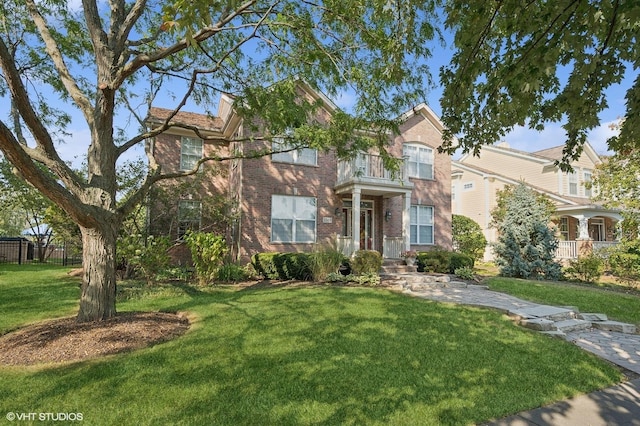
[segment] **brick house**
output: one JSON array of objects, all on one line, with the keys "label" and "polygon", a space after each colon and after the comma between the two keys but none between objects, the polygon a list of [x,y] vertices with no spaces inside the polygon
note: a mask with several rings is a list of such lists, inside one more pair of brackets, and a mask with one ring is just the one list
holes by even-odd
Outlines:
[{"label": "brick house", "polygon": [[[388,258],[398,258],[403,250],[428,250],[436,246],[451,250],[451,161],[448,155],[438,153],[443,125],[428,106],[421,104],[400,117],[400,134],[390,137],[389,154],[401,159],[400,171],[394,174],[384,167],[380,156],[373,152],[359,155],[351,161],[340,161],[332,151],[324,152],[308,149],[278,153],[252,159],[239,159],[207,163],[199,176],[210,175],[193,191],[179,194],[174,201],[175,209],[164,209],[169,221],[156,220],[162,213],[152,206],[150,210],[151,224],[177,238],[188,228],[212,229],[201,213],[202,201],[215,195],[226,197],[235,207],[226,233],[235,258],[245,261],[256,252],[312,251],[315,243],[334,242],[347,255],[359,249],[377,250]],[[176,125],[150,143],[155,159],[164,172],[189,168],[203,156],[227,156],[231,152],[276,148],[277,140],[271,142],[250,131],[241,118],[233,112],[231,99],[222,96],[217,117],[179,112],[170,121]],[[300,84],[301,95],[322,101],[323,107],[316,120],[326,122],[337,108],[330,100],[308,86]],[[151,108],[149,121],[156,124],[167,120],[170,110]],[[235,142],[240,137],[246,142]]]}]

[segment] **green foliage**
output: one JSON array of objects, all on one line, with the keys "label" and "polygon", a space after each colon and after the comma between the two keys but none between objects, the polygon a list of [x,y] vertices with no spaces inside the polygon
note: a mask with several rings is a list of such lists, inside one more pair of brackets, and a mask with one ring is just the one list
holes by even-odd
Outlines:
[{"label": "green foliage", "polygon": [[374,250],[359,250],[355,252],[350,261],[350,265],[352,270],[355,275],[378,274],[382,266],[383,260],[381,254]]},{"label": "green foliage", "polygon": [[[445,88],[442,99],[442,115],[448,141],[442,147],[448,151],[477,152],[480,146],[498,141],[515,126],[523,125],[539,131],[548,123],[561,122],[566,132],[566,143],[563,155],[562,166],[565,171],[571,160],[578,158],[589,131],[600,124],[599,113],[609,106],[604,92],[607,88],[624,82],[626,72],[637,63],[636,39],[639,11],[637,2],[603,2],[595,0],[577,2],[511,1],[489,2],[482,0],[453,0],[445,3],[446,26],[456,31],[454,42],[456,50],[452,59],[441,71],[441,82]],[[609,141],[611,147],[634,146],[640,138],[640,79],[634,79],[627,88],[625,119],[618,136]],[[560,74],[568,74],[568,78],[560,78]]]},{"label": "green foliage", "polygon": [[252,258],[252,264],[258,274],[265,278],[275,280],[307,280],[311,278],[312,274],[309,267],[310,257],[308,253],[256,253]]},{"label": "green foliage", "polygon": [[418,253],[417,259],[418,271],[438,273],[448,273],[450,268],[450,257],[451,253],[438,247],[435,248],[435,249],[428,251]]},{"label": "green foliage", "polygon": [[555,237],[554,232],[548,225],[550,218],[544,204],[540,203],[535,193],[524,184],[519,184],[513,191],[511,195],[505,202],[506,210],[504,218],[498,224],[499,237],[497,242],[494,246],[494,252],[496,256],[496,263],[500,268],[501,275],[509,277],[543,279],[558,279],[561,275],[561,268],[554,258],[558,243]]},{"label": "green foliage", "polygon": [[216,281],[229,282],[236,282],[245,281],[249,276],[245,268],[240,265],[233,263],[225,263],[217,270],[216,277]]},{"label": "green foliage", "polygon": [[640,240],[634,240],[621,243],[609,252],[608,263],[612,274],[621,282],[633,287],[637,287],[640,283]]},{"label": "green foliage", "polygon": [[207,284],[212,282],[216,279],[218,271],[223,264],[223,261],[228,251],[228,248],[224,237],[212,233],[208,233],[187,231],[184,238],[185,241],[190,250],[197,277],[201,285]]},{"label": "green foliage", "polygon": [[435,249],[418,253],[417,261],[418,265],[418,271],[437,273],[455,273],[455,270],[461,268],[473,268],[475,262],[474,258],[468,255],[461,253],[447,251],[438,247]]},{"label": "green foliage", "polygon": [[475,276],[473,268],[465,267],[462,267],[455,269],[454,274],[458,277],[465,280],[472,280],[476,277]]},{"label": "green foliage", "polygon": [[452,216],[452,240],[454,249],[459,252],[466,254],[477,260],[482,259],[487,242],[479,224],[466,216],[454,214]]},{"label": "green foliage", "polygon": [[312,279],[317,282],[325,281],[330,273],[337,273],[345,258],[341,251],[332,246],[325,245],[323,246],[317,246],[309,256],[308,265],[311,273]]},{"label": "green foliage", "polygon": [[[514,197],[514,193],[517,186],[511,185],[507,185],[502,189],[496,191],[496,206],[491,211],[492,220],[491,221],[490,226],[497,228],[504,220],[506,216],[509,201]],[[556,205],[544,194],[534,193],[538,204],[544,208],[544,215],[550,217],[556,212]]]},{"label": "green foliage", "polygon": [[358,285],[365,286],[380,286],[381,279],[378,273],[367,273],[358,275],[354,274],[344,275],[337,273],[330,273],[327,277],[326,281],[333,283],[354,283]]},{"label": "green foliage", "polygon": [[126,236],[120,238],[117,244],[118,256],[125,261],[127,267],[131,268],[133,272],[140,273],[150,284],[155,282],[159,273],[168,267],[170,260],[168,253],[171,243],[167,237],[159,237],[149,236],[145,238],[140,233]]},{"label": "green foliage", "polygon": [[604,262],[602,258],[596,254],[592,253],[586,256],[582,256],[577,259],[569,260],[569,265],[564,271],[567,279],[593,283],[598,281],[604,271]]}]

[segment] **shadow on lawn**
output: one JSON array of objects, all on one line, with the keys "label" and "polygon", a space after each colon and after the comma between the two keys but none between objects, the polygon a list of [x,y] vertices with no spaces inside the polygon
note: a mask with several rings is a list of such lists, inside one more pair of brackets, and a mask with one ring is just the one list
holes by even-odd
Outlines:
[{"label": "shadow on lawn", "polygon": [[[240,291],[227,289],[199,291],[190,301],[166,306],[167,310],[192,311],[200,318],[198,326],[179,339],[143,351],[98,362],[90,362],[37,372],[26,377],[33,399],[46,402],[49,398],[72,401],[84,411],[87,419],[109,412],[109,418],[97,422],[188,423],[244,424],[372,424],[469,424],[540,405],[599,386],[605,375],[599,368],[603,367],[574,347],[515,328],[498,313],[413,299],[379,289],[318,287],[283,289],[263,282]],[[553,356],[571,359],[569,371],[559,371]]]}]

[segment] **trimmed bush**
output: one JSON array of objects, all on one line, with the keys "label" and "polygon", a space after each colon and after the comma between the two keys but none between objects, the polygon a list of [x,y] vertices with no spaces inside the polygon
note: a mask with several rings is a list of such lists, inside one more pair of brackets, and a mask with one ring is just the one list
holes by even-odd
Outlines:
[{"label": "trimmed bush", "polygon": [[472,219],[462,215],[452,214],[452,241],[454,248],[457,252],[469,255],[475,260],[480,260],[483,256],[487,242],[479,224]]},{"label": "trimmed bush", "polygon": [[475,263],[475,259],[471,256],[467,254],[459,253],[455,252],[451,252],[450,255],[449,269],[449,273],[455,273],[456,269],[464,268],[473,269]]},{"label": "trimmed bush", "polygon": [[383,261],[382,256],[380,253],[374,250],[358,250],[353,256],[350,262],[350,265],[353,273],[357,275],[372,274],[378,274],[382,266]]},{"label": "trimmed bush", "polygon": [[418,271],[422,272],[443,273],[448,273],[450,269],[450,261],[452,252],[445,251],[439,248],[430,251],[420,252],[418,253],[417,260]]},{"label": "trimmed bush", "polygon": [[252,257],[252,264],[258,274],[265,278],[275,280],[289,280],[293,279],[300,280],[307,280],[311,278],[312,274],[309,268],[309,254],[303,253],[258,253]]}]

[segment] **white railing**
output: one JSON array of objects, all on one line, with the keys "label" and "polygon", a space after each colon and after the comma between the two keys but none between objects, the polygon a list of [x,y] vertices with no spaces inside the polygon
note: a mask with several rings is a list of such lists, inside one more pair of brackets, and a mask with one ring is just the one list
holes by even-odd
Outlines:
[{"label": "white railing", "polygon": [[404,251],[404,237],[391,237],[383,236],[383,257],[391,259],[400,259],[402,251]]},{"label": "white railing", "polygon": [[338,171],[337,182],[338,184],[355,179],[363,179],[375,181],[401,182],[405,182],[405,160],[399,159],[399,169],[396,171],[392,171],[386,168],[382,157],[377,155],[365,154],[360,154],[351,160],[341,161],[338,162]]},{"label": "white railing", "polygon": [[337,235],[336,238],[337,249],[342,252],[345,256],[350,257],[354,252],[354,244],[353,240],[351,236],[345,236]]},{"label": "white railing", "polygon": [[603,249],[615,246],[619,244],[619,242],[617,241],[593,241],[593,249],[594,251]]},{"label": "white railing", "polygon": [[559,241],[558,247],[556,251],[556,258],[563,259],[574,259],[578,257],[577,241]]}]

